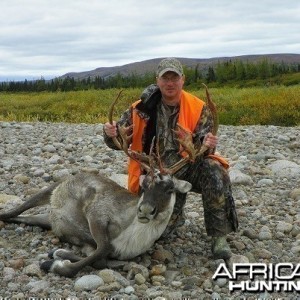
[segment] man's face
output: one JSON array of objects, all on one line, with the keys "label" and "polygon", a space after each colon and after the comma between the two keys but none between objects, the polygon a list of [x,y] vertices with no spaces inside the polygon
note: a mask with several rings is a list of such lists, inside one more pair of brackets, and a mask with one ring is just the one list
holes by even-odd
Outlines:
[{"label": "man's face", "polygon": [[174,72],[170,71],[166,72],[162,76],[157,78],[157,84],[159,87],[162,93],[163,97],[168,98],[179,98],[179,96],[182,90],[184,82],[184,76],[181,76]]}]

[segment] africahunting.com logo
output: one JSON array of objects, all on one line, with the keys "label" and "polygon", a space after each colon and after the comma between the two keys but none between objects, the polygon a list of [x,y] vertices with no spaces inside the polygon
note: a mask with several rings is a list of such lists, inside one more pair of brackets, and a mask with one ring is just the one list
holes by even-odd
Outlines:
[{"label": "africahunting.com logo", "polygon": [[256,293],[257,292],[300,292],[300,264],[284,263],[273,264],[255,263],[234,263],[229,271],[225,263],[221,263],[218,267],[213,276],[212,279],[216,280],[220,278],[224,278],[228,280],[228,287],[230,292],[239,291]]}]

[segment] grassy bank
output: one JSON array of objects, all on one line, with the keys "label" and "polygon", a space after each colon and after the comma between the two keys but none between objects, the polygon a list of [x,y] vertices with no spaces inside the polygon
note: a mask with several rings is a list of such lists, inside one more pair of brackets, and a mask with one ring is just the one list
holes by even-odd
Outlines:
[{"label": "grassy bank", "polygon": [[[108,90],[96,90],[48,93],[49,92],[37,93],[0,93],[0,120],[5,121],[43,121],[77,123],[101,123],[106,121],[106,117],[109,106],[118,93],[118,89],[112,89]],[[281,86],[263,87],[241,88],[213,88],[209,90],[218,107],[220,123],[226,125],[254,125],[258,124],[265,125],[292,126],[300,125],[300,85],[287,87]],[[115,119],[133,102],[138,99],[141,93],[142,89],[125,89],[119,101],[115,114]],[[190,91],[199,97],[205,100],[205,93],[204,89],[199,89]]]}]

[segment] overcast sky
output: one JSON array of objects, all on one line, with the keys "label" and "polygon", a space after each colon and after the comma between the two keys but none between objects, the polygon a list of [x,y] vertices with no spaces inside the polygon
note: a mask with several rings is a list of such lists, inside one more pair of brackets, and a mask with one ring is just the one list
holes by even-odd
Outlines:
[{"label": "overcast sky", "polygon": [[211,0],[207,1],[199,0],[172,1],[152,0],[41,0],[2,0],[0,11],[0,80],[36,79],[41,77],[52,78],[70,72],[88,71],[99,67],[114,66],[160,57],[172,56],[176,57],[205,58],[254,54],[287,53],[300,53],[300,0]]}]

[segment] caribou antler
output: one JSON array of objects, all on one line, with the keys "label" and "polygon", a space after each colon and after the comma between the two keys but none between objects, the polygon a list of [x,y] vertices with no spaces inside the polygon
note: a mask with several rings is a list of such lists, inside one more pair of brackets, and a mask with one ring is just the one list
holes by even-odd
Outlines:
[{"label": "caribou antler", "polygon": [[[206,144],[202,144],[200,148],[195,147],[193,140],[193,134],[185,129],[177,123],[178,130],[175,131],[178,137],[178,141],[179,141],[183,149],[181,150],[186,152],[187,156],[184,157],[176,163],[167,169],[167,173],[174,174],[189,162],[194,162],[197,157],[202,156],[210,148]],[[211,99],[207,86],[203,83],[206,91],[207,103],[208,107],[211,112],[213,120],[213,125],[212,134],[215,135],[217,134],[219,124],[217,111],[215,103]]]},{"label": "caribou antler", "polygon": [[[151,155],[152,150],[149,155],[135,151],[130,150],[128,145],[132,138],[133,134],[129,135],[128,134],[128,133],[132,127],[133,126],[117,126],[118,134],[116,137],[112,137],[112,139],[114,143],[119,149],[124,151],[127,156],[136,161],[140,163],[143,168],[148,172],[150,172],[154,170],[154,164],[152,155]],[[108,119],[110,124],[113,124],[113,114],[114,108],[121,95],[123,91],[124,90],[120,90],[120,91],[115,99],[112,103],[109,109],[108,114]]]},{"label": "caribou antler", "polygon": [[[148,172],[154,172],[155,166],[155,160],[156,158],[161,174],[165,173],[174,174],[189,162],[193,162],[197,157],[202,156],[209,148],[206,144],[202,144],[201,147],[195,147],[193,140],[193,134],[185,129],[179,124],[177,123],[178,130],[174,130],[182,147],[182,151],[184,151],[188,154],[175,164],[168,168],[163,168],[159,152],[158,143],[156,146],[156,155],[153,153],[154,139],[153,139],[151,147],[150,154],[148,155],[129,149],[128,145],[130,140],[132,139],[132,134],[128,136],[128,133],[131,127],[122,126],[118,126],[118,133],[119,133],[117,137],[113,137],[113,141],[118,148],[122,150],[132,159],[140,163],[143,168]],[[215,135],[217,134],[219,122],[218,121],[218,116],[216,106],[211,99],[207,86],[203,84],[206,91],[207,105],[211,112],[213,120],[212,134]],[[114,107],[120,97],[122,90],[118,94],[116,98],[111,105],[108,113],[108,117],[110,124],[114,124],[112,119]]]}]

